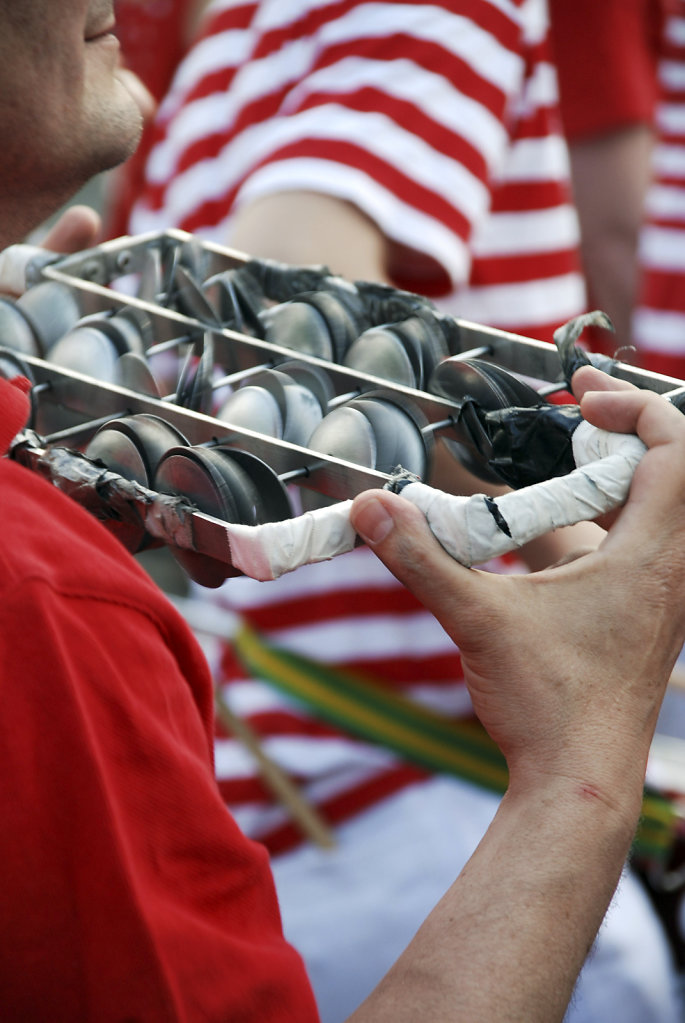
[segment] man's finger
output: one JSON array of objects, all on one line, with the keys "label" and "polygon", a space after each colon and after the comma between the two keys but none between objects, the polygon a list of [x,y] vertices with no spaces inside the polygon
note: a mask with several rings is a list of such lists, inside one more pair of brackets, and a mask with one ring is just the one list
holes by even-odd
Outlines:
[{"label": "man's finger", "polygon": [[573,395],[580,401],[587,391],[617,391],[636,390],[635,385],[610,375],[591,366],[583,366],[574,373],[572,380]]},{"label": "man's finger", "polygon": [[685,442],[685,416],[663,397],[651,391],[632,388],[626,391],[586,391],[581,400],[581,410],[585,419],[599,428],[621,433],[637,434],[649,448],[663,444]]},{"label": "man's finger", "polygon": [[467,633],[479,613],[479,607],[485,595],[477,584],[480,574],[465,568],[452,559],[443,549],[433,535],[421,511],[408,501],[389,492],[372,490],[363,493],[356,498],[351,508],[351,521],[354,528],[399,580],[407,586],[445,625],[457,640],[452,629],[455,606],[463,609],[459,629]]},{"label": "man's finger", "polygon": [[[584,418],[599,428],[625,433],[637,433],[648,447],[676,440],[683,430],[683,418],[681,413],[662,397],[647,389],[640,389],[627,381],[620,380],[589,366],[585,366],[577,370],[572,381],[574,394],[580,403]],[[671,411],[664,411],[664,406]]]},{"label": "man's finger", "polygon": [[[661,515],[668,519],[676,504],[680,504],[685,493],[685,417],[667,400],[647,389],[640,389],[625,381],[618,380],[591,367],[583,367],[574,374],[573,387],[585,419],[597,428],[622,433],[637,434],[651,451],[638,467],[631,488],[631,499],[627,514],[618,517],[624,519],[615,534],[615,538],[623,535],[625,527],[645,516],[644,527],[649,535],[657,526],[657,520]],[[656,485],[663,499],[657,507],[650,497]],[[610,522],[604,519],[602,524],[608,527]]]},{"label": "man's finger", "polygon": [[41,241],[42,247],[58,253],[74,253],[90,247],[97,243],[102,221],[96,211],[86,205],[75,205],[66,209]]},{"label": "man's finger", "polygon": [[652,550],[652,544],[663,547],[668,535],[670,556],[674,564],[684,565],[685,554],[685,417],[663,397],[650,391],[637,390],[605,392],[587,391],[582,398],[581,409],[586,419],[599,428],[638,435],[649,449],[637,466],[631,485],[629,500],[613,526],[605,543],[608,551],[623,547],[630,557],[635,557],[641,551],[645,554]]}]

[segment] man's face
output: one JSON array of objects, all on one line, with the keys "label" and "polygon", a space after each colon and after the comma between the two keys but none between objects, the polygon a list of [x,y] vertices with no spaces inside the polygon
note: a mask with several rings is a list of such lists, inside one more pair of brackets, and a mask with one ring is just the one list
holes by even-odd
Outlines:
[{"label": "man's face", "polygon": [[0,0],[0,245],[18,240],[16,232],[24,233],[65,201],[91,176],[122,161],[133,151],[139,137],[141,120],[137,105],[117,75],[118,44],[111,32],[114,23],[113,0]]}]

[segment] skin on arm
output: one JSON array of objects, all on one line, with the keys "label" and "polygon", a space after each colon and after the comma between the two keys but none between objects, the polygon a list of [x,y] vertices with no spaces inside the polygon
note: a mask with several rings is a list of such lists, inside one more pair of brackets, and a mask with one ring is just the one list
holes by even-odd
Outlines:
[{"label": "skin on arm", "polygon": [[616,329],[616,347],[630,344],[631,316],[636,294],[638,272],[636,255],[639,232],[642,221],[645,197],[651,174],[650,160],[654,139],[653,130],[647,124],[635,124],[595,137],[573,141],[569,147],[574,197],[580,222],[582,260],[593,305],[608,313]]},{"label": "skin on arm", "polygon": [[260,258],[271,258],[293,264],[325,264],[335,273],[350,279],[388,281],[386,270],[386,240],[376,225],[353,204],[326,194],[306,191],[290,191],[264,196],[241,207],[233,218],[227,242],[230,246]]},{"label": "skin on arm", "polygon": [[647,755],[664,689],[685,637],[685,505],[685,424],[680,413],[655,394],[635,391],[586,367],[574,378],[586,418],[599,427],[638,433],[650,449],[636,471],[629,502],[598,549],[568,565],[528,576],[494,576],[463,568],[444,554],[415,508],[395,495],[369,491],[355,499],[352,522],[393,572],[419,596],[461,648],[465,674],[477,713],[508,759],[511,786],[475,855],[379,987],[351,1018],[357,1023],[368,1020],[513,1021],[548,1023],[562,1018],[578,974],[618,880],[638,820]]}]

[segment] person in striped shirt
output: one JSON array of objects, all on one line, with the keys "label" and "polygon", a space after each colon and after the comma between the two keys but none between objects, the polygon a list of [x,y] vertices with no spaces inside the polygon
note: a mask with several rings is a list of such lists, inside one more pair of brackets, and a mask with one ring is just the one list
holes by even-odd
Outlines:
[{"label": "person in striped shirt", "polygon": [[656,132],[659,64],[662,53],[665,26],[677,0],[606,0],[601,5],[588,0],[550,0],[551,26],[555,61],[558,71],[562,120],[570,151],[573,190],[581,227],[581,252],[592,303],[610,315],[617,335],[604,337],[607,353],[632,342],[632,318],[639,285],[638,240],[644,217],[645,195],[650,182],[652,154]]},{"label": "person in striped shirt", "polygon": [[[388,281],[426,294],[455,315],[550,341],[554,327],[585,308],[576,216],[569,196],[567,154],[559,127],[555,75],[548,50],[545,0],[476,0],[472,3],[244,2],[213,0],[202,13],[199,31],[166,89],[144,147],[143,179],[126,223],[130,233],[176,226],[253,254],[298,263],[324,263],[345,276]],[[495,796],[461,779],[432,775],[405,759],[327,722],[246,669],[230,641],[207,644],[222,698],[260,734],[265,751],[290,775],[335,831],[334,851],[307,843],[285,809],[271,798],[244,747],[227,732],[216,735],[216,768],[223,795],[242,828],[269,848],[287,935],[304,955],[324,1023],[342,1020],[370,991],[445,888],[446,874],[473,851],[498,806]],[[444,714],[472,714],[458,653],[433,617],[367,550],[362,547],[332,562],[308,567],[269,585],[233,578],[212,597],[195,594],[253,626],[267,643],[375,682]],[[628,874],[576,993],[569,1020],[598,1022],[618,1013],[623,1021],[676,1020],[669,956],[662,932],[639,886]],[[556,535],[529,556],[533,568],[553,560],[577,540]],[[478,484],[461,476],[456,462],[442,453],[452,489],[466,491]],[[524,569],[515,559],[489,566],[500,573]]]},{"label": "person in striped shirt", "polygon": [[651,163],[652,177],[645,199],[645,216],[641,231],[638,252],[640,283],[633,319],[633,341],[639,351],[641,364],[650,370],[685,379],[685,123],[683,115],[685,92],[685,2],[673,0],[673,11],[666,22],[658,68],[658,92],[655,119],[655,141]]},{"label": "person in striped shirt", "polygon": [[681,0],[610,0],[600,5],[587,1],[551,0],[553,35],[560,79],[561,111],[570,145],[574,193],[581,220],[584,264],[593,300],[612,316],[616,329],[616,339],[594,338],[611,355],[616,347],[634,345],[638,353],[632,357],[645,369],[685,379],[685,233],[683,229],[685,187],[683,97],[685,93],[685,3]]}]

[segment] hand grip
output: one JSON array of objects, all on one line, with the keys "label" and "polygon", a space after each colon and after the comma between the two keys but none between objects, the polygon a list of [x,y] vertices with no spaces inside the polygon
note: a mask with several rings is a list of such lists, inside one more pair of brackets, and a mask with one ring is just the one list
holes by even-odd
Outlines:
[{"label": "hand grip", "polygon": [[634,471],[646,449],[637,436],[607,432],[582,421],[573,435],[573,451],[577,467],[573,472],[494,498],[481,494],[465,497],[448,495],[420,483],[408,483],[400,493],[422,510],[435,536],[452,557],[466,566],[481,564],[496,556],[509,552],[554,529],[592,519],[621,505],[627,497]]},{"label": "hand grip", "polygon": [[[494,498],[481,494],[463,497],[446,494],[419,482],[408,482],[401,490],[402,495],[422,510],[435,536],[450,555],[465,566],[482,564],[494,557],[519,548],[531,540],[556,528],[595,518],[621,505],[626,499],[634,471],[646,449],[637,436],[607,432],[582,421],[573,434],[573,450],[577,467],[572,473]],[[233,564],[247,575],[260,580],[274,579],[303,565],[328,559],[355,547],[355,535],[349,522],[350,500],[287,520],[254,527],[230,525],[228,529]]]}]

